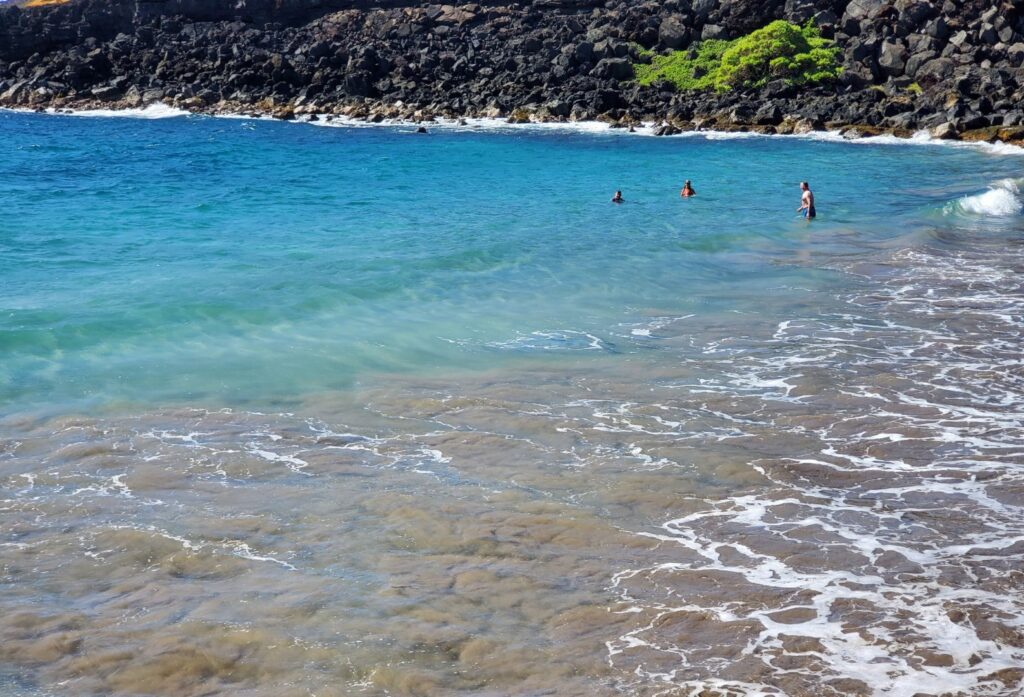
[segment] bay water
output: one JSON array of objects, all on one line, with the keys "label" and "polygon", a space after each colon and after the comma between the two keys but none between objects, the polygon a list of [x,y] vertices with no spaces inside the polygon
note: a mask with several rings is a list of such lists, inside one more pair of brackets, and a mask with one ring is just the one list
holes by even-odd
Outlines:
[{"label": "bay water", "polygon": [[[123,118],[0,113],[0,559],[0,692],[15,695],[1013,695],[1024,677],[1024,429],[1022,152],[1007,148],[911,142],[704,134],[657,139],[599,127],[468,125],[364,127],[199,117]],[[809,224],[797,217],[800,180],[810,180],[820,218]],[[699,195],[680,199],[685,178]]]}]

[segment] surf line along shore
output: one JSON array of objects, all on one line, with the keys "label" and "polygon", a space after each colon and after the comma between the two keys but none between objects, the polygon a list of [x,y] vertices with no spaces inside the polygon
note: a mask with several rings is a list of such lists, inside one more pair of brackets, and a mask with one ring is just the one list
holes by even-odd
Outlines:
[{"label": "surf line along shore", "polygon": [[871,142],[887,139],[916,142],[943,142],[1024,148],[1024,129],[1006,127],[981,129],[954,134],[944,129],[909,130],[869,126],[814,122],[799,118],[786,119],[776,126],[753,125],[713,118],[690,121],[655,119],[650,121],[629,119],[615,120],[606,118],[578,121],[550,117],[544,114],[519,109],[508,118],[491,109],[476,115],[462,116],[429,113],[421,109],[412,109],[401,103],[340,106],[329,112],[319,108],[281,107],[223,102],[214,105],[186,108],[172,101],[154,101],[139,107],[127,102],[109,103],[87,100],[72,104],[60,102],[60,106],[15,107],[14,109],[58,114],[163,118],[190,114],[232,118],[262,118],[322,125],[353,126],[370,125],[393,126],[422,125],[448,127],[497,128],[509,126],[544,126],[591,132],[606,130],[633,133],[650,136],[706,135],[759,136],[803,136]]},{"label": "surf line along shore", "polygon": [[[660,136],[693,129],[778,133],[836,129],[851,137],[884,134],[907,136],[925,129],[936,138],[1013,142],[1024,140],[1024,100],[1020,65],[1024,52],[1021,11],[1014,5],[1001,10],[983,2],[936,4],[903,0],[892,5],[873,0],[798,3],[727,0],[716,3],[597,3],[587,0],[528,6],[496,3],[423,7],[402,0],[279,4],[250,2],[241,15],[235,4],[216,0],[198,9],[178,0],[154,3],[71,1],[53,6],[0,8],[0,104],[28,108],[136,108],[159,102],[198,113],[258,113],[288,119],[320,113],[369,120],[491,117],[515,122],[600,120],[626,128],[640,122],[656,123]],[[734,41],[779,20],[800,24],[810,22],[837,50],[837,79],[811,86],[780,79],[727,90],[681,91],[665,80],[640,85],[636,73],[645,61],[668,60],[716,41]]]},{"label": "surf line along shore", "polygon": [[[432,130],[461,131],[527,129],[531,128],[616,136],[650,137],[659,135],[683,138],[693,137],[711,139],[772,138],[776,137],[819,140],[829,142],[847,142],[868,145],[876,144],[968,148],[1004,155],[1024,155],[1024,142],[1011,142],[960,139],[955,140],[936,138],[927,130],[906,134],[881,133],[873,135],[856,128],[837,130],[811,130],[798,128],[791,132],[767,132],[763,129],[703,129],[679,130],[670,134],[658,133],[664,125],[657,122],[642,122],[626,128],[603,121],[531,121],[518,122],[492,117],[449,118],[445,117],[403,118],[399,115],[383,119],[368,119],[342,115],[318,113],[303,113],[287,119],[288,123],[336,128],[367,127],[406,129],[428,125]],[[214,110],[192,112],[157,102],[144,107],[92,108],[78,109],[60,108],[14,109],[8,111],[84,117],[160,119],[196,116],[230,119],[276,120],[274,116],[246,109],[222,112]]]}]

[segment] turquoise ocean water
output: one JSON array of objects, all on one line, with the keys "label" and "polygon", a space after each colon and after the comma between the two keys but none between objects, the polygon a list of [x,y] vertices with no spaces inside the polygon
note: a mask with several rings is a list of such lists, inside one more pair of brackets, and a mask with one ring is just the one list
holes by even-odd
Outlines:
[{"label": "turquoise ocean water", "polygon": [[[650,348],[618,330],[652,313],[721,316],[733,312],[773,313],[781,319],[811,291],[826,290],[843,279],[821,268],[833,257],[876,246],[933,242],[947,203],[1019,172],[1019,160],[944,148],[855,145],[763,138],[738,140],[666,139],[545,131],[411,133],[411,128],[350,129],[302,127],[280,123],[189,118],[150,120],[50,117],[3,113],[4,215],[0,272],[4,285],[0,331],[1,401],[8,409],[37,403],[101,405],[116,400],[162,403],[260,403],[327,389],[342,389],[381,373],[488,367],[494,363],[591,347],[626,354]],[[801,179],[811,180],[819,200],[820,219],[810,228],[795,217]],[[700,195],[687,202],[676,195],[686,178],[694,180]],[[615,189],[624,189],[627,205],[613,206],[608,201]]]},{"label": "turquoise ocean water", "polygon": [[[411,126],[353,127],[200,117],[120,118],[0,112],[0,685],[5,694],[330,695],[689,695],[716,688],[737,695],[1010,695],[1023,658],[1024,610],[1017,587],[1024,535],[1023,220],[1020,188],[1024,156],[1010,148],[701,134],[659,139],[593,127]],[[796,217],[801,179],[815,190],[819,218],[810,225]],[[699,191],[691,201],[677,195],[685,178]]]}]

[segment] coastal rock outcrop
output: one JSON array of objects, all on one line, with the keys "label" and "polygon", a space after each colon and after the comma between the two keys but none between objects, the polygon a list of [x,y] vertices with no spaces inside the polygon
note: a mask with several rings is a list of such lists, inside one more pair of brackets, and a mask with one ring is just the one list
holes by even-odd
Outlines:
[{"label": "coastal rock outcrop", "polygon": [[[199,112],[233,111],[267,113],[285,117],[307,114],[341,114],[366,119],[486,116],[551,120],[598,119],[625,124],[654,120],[675,130],[697,127],[790,132],[800,125],[907,133],[922,129],[940,129],[944,137],[1017,140],[1024,117],[1024,0],[831,0],[819,3],[800,0],[540,0],[516,3],[419,4],[401,0],[69,0],[66,4],[30,8],[0,6],[0,105],[33,108],[136,107],[160,101]],[[632,63],[647,60],[645,51],[685,50],[706,38],[734,38],[780,18],[795,22],[814,21],[842,50],[843,74],[836,84],[798,89],[777,81],[761,88],[718,93],[677,92],[667,83],[641,87],[632,80]]]}]

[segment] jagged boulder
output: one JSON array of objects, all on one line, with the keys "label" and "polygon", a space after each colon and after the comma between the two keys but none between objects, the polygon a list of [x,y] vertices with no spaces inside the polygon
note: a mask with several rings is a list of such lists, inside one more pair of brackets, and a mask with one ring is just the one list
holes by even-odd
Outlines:
[{"label": "jagged boulder", "polygon": [[887,39],[882,43],[878,59],[878,65],[885,75],[892,77],[897,77],[903,75],[909,55],[906,47],[900,42],[895,40]]},{"label": "jagged boulder", "polygon": [[924,0],[896,0],[894,7],[898,13],[900,27],[903,33],[908,33],[920,27],[927,19],[933,15],[934,9],[933,3],[922,1]]},{"label": "jagged boulder", "polygon": [[91,95],[97,100],[106,102],[109,101],[113,101],[122,97],[124,93],[121,88],[113,85],[105,85],[107,86],[96,87],[91,90]]},{"label": "jagged boulder", "polygon": [[680,15],[672,15],[663,19],[659,26],[658,39],[660,45],[670,49],[682,49],[689,45],[692,35],[691,29]]},{"label": "jagged boulder", "polygon": [[951,78],[955,69],[955,64],[951,59],[944,57],[939,57],[927,61],[917,68],[914,74],[915,80],[923,86],[931,86],[945,81]]},{"label": "jagged boulder", "polygon": [[852,19],[858,22],[862,21],[870,17],[884,4],[884,0],[851,0],[845,9],[844,20]]},{"label": "jagged boulder", "polygon": [[632,64],[628,59],[622,58],[607,58],[599,61],[591,74],[601,78],[608,78],[616,80],[628,80],[632,78],[634,74]]}]

